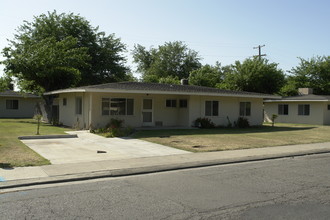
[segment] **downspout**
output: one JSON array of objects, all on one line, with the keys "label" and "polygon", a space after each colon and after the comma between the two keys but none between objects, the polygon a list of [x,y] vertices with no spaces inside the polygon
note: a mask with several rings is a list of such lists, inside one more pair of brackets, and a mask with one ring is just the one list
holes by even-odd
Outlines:
[{"label": "downspout", "polygon": [[93,129],[92,120],[92,105],[93,107],[92,102],[92,93],[90,93],[89,96],[89,100],[88,115],[88,129],[91,129],[89,130]]},{"label": "downspout", "polygon": [[82,118],[83,128],[86,128],[85,119],[84,114],[85,116],[85,108],[84,110],[85,104],[84,106],[85,102],[85,93],[83,93],[82,96],[82,106],[83,104],[82,109],[83,112],[82,113]]}]

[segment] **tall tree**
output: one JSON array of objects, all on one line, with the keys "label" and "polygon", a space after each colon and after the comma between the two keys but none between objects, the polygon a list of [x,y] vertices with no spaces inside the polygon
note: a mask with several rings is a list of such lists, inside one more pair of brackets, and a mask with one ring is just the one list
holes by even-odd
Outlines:
[{"label": "tall tree", "polygon": [[270,63],[265,59],[253,58],[244,60],[243,63],[236,61],[234,65],[231,65],[230,69],[225,75],[224,81],[217,86],[220,88],[234,90],[254,92],[273,94],[278,93],[284,84],[285,78],[283,71],[280,69],[278,69],[278,64],[274,63]]},{"label": "tall tree", "polygon": [[304,59],[300,58],[300,62],[298,66],[294,68],[290,71],[291,75],[291,83],[294,84],[296,90],[299,88],[305,88],[303,87],[313,88],[315,94],[324,95],[330,95],[330,56],[317,56],[310,59]]},{"label": "tall tree", "polygon": [[[25,89],[41,92],[74,86],[120,81],[129,79],[128,70],[124,65],[125,58],[122,53],[126,51],[126,48],[114,34],[106,35],[102,32],[98,32],[98,28],[92,27],[86,19],[78,15],[72,13],[68,14],[58,14],[54,11],[34,17],[32,22],[25,21],[18,29],[14,39],[10,41],[10,45],[2,51],[7,59],[3,62],[5,65],[5,71],[10,75],[17,77],[20,85]],[[52,54],[51,59],[41,56],[46,55]]]},{"label": "tall tree", "polygon": [[[9,46],[3,49],[2,53],[7,58],[2,62],[5,66],[5,73],[9,76],[13,76],[17,78],[19,86],[25,91],[41,94],[47,91],[77,86],[127,80],[131,78],[124,64],[125,60],[123,54],[126,50],[125,46],[114,34],[108,35],[102,32],[98,32],[98,28],[92,27],[86,19],[78,15],[72,13],[68,14],[58,14],[54,11],[34,17],[32,22],[25,21],[18,29],[13,40],[9,41]],[[52,96],[45,97],[47,115],[45,115],[48,119],[52,118],[51,108],[53,100]]]},{"label": "tall tree", "polygon": [[224,72],[223,68],[219,62],[217,62],[215,66],[212,66],[207,64],[198,69],[191,71],[189,78],[189,84],[201,86],[212,87],[216,87],[216,85],[222,82],[224,78]]},{"label": "tall tree", "polygon": [[18,78],[20,84],[25,90],[34,92],[35,93],[41,93],[52,90],[67,88],[78,83],[81,78],[81,73],[79,69],[88,66],[88,62],[91,58],[87,53],[87,48],[83,47],[77,48],[77,39],[72,37],[67,37],[60,41],[56,41],[55,37],[48,37],[32,44],[28,44],[18,45],[16,50],[4,50],[4,54],[8,57],[4,63],[6,66],[6,72]]},{"label": "tall tree", "polygon": [[200,58],[197,52],[188,48],[186,45],[179,41],[173,42],[168,42],[162,45],[157,48],[151,48],[148,50],[144,47],[140,45],[136,45],[133,51],[133,55],[134,61],[137,65],[137,69],[142,75],[142,80],[148,82],[158,82],[162,80],[162,78],[167,78],[169,77],[181,79],[189,77],[189,73],[193,70],[200,68],[201,64],[200,62]]}]

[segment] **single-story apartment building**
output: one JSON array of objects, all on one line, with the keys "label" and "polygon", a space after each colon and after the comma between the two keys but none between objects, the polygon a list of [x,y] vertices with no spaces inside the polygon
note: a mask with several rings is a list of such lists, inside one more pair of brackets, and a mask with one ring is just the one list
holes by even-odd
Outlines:
[{"label": "single-story apartment building", "polygon": [[191,127],[196,119],[200,117],[206,117],[210,119],[217,125],[228,125],[228,118],[232,123],[237,120],[240,116],[247,118],[251,125],[261,125],[263,122],[263,100],[266,98],[276,98],[276,96],[266,94],[236,91],[231,91],[199,86],[163,84],[155,83],[133,82],[121,82],[119,83],[111,83],[72,88],[48,92],[44,95],[53,95],[57,97],[59,106],[59,123],[65,125],[83,129],[104,127],[112,118],[124,120],[125,126],[138,127],[142,127],[146,126],[157,127],[165,126],[172,127],[176,126],[185,127]]},{"label": "single-story apartment building", "polygon": [[265,121],[270,122],[273,114],[278,115],[275,122],[284,123],[311,124],[320,125],[330,125],[330,96],[322,95],[314,95],[312,89],[308,88],[300,88],[298,96],[284,97],[280,99],[268,99],[264,101],[264,105]]},{"label": "single-story apartment building", "polygon": [[35,110],[37,103],[41,101],[41,100],[40,96],[35,95],[27,93],[21,93],[16,91],[10,90],[5,90],[7,91],[0,92],[0,118],[31,118],[34,116]]}]

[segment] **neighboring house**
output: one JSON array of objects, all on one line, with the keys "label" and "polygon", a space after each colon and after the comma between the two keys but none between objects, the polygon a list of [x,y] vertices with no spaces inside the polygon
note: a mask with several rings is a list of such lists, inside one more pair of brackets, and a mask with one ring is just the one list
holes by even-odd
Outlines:
[{"label": "neighboring house", "polygon": [[176,85],[152,83],[130,82],[121,82],[96,85],[59,90],[45,93],[45,95],[53,95],[58,97],[59,109],[59,122],[64,125],[82,128],[97,128],[105,126],[110,120],[110,118],[123,119],[126,126],[138,127],[149,126],[170,126],[191,127],[196,119],[200,117],[205,117],[209,118],[217,125],[227,126],[229,118],[231,124],[241,116],[247,118],[251,125],[259,125],[263,123],[263,98],[276,98],[276,96],[271,95],[255,93],[223,90],[205,87],[185,85]]},{"label": "neighboring house", "polygon": [[35,95],[26,93],[22,93],[10,90],[5,90],[7,91],[0,92],[0,118],[32,118],[34,115],[35,109],[37,104],[41,99],[40,97]]},{"label": "neighboring house", "polygon": [[264,101],[264,105],[265,121],[270,122],[273,114],[278,115],[275,122],[286,123],[314,124],[323,125],[330,125],[330,96],[316,95],[313,94],[313,90],[309,88],[303,88],[298,90],[300,95],[289,97],[284,97],[280,99],[270,99]]}]

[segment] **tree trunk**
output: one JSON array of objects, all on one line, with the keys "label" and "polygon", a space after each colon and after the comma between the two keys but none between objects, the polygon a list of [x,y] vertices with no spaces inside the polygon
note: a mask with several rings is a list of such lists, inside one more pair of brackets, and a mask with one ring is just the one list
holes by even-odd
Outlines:
[{"label": "tree trunk", "polygon": [[43,96],[44,103],[43,104],[43,108],[41,108],[41,113],[42,111],[43,118],[46,123],[51,123],[53,120],[52,107],[54,99],[54,96],[50,95],[48,96]]}]

